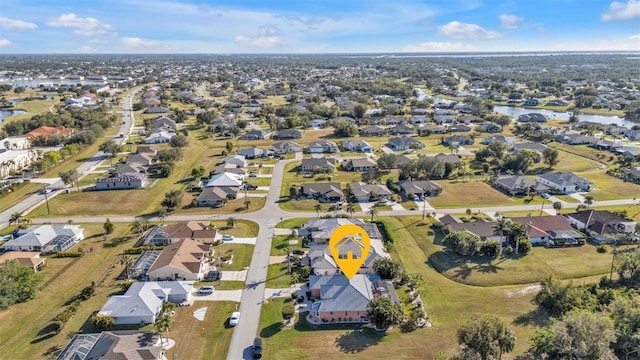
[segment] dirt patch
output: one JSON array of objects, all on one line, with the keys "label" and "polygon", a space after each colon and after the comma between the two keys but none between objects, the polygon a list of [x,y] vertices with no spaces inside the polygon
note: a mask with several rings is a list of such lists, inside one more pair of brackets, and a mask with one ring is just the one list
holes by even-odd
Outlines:
[{"label": "dirt patch", "polygon": [[541,285],[531,285],[533,286],[528,286],[523,288],[511,290],[505,290],[506,296],[511,297],[515,295],[521,295],[535,293],[539,292],[541,289]]}]

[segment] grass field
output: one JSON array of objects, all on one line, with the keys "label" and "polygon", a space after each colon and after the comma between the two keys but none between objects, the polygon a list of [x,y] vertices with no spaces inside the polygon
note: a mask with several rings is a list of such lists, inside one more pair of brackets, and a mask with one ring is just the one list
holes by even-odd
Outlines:
[{"label": "grass field", "polygon": [[[287,274],[288,268],[288,264],[285,262],[277,264],[272,264],[268,266],[268,271],[266,283],[266,288],[287,288],[291,286],[291,276]],[[292,262],[292,273],[297,273],[301,276],[301,268],[296,266]]]},{"label": "grass field", "polygon": [[532,201],[528,202],[529,198],[522,197],[520,198],[508,196],[501,192],[493,188],[490,184],[480,181],[471,181],[465,182],[459,181],[455,182],[451,181],[436,181],[443,189],[442,193],[434,197],[428,199],[429,204],[436,208],[467,208],[497,206],[504,205],[506,206],[542,204],[542,197],[535,196]]},{"label": "grass field", "polygon": [[[214,258],[222,257],[224,258],[228,258],[232,257],[232,264],[226,264],[222,260],[221,267],[221,271],[237,271],[242,270],[250,264],[253,253],[254,246],[246,244],[222,244],[220,245],[215,245],[213,248],[215,252],[214,254]],[[218,262],[215,260],[215,266],[218,266]]]},{"label": "grass field", "polygon": [[[81,329],[89,331],[94,330],[88,318],[103,306],[109,296],[119,291],[117,276],[122,273],[123,267],[117,261],[117,255],[127,248],[132,246],[135,241],[133,237],[114,246],[110,246],[102,240],[102,225],[84,225],[86,239],[79,245],[88,250],[90,247],[93,251],[79,258],[48,258],[43,272],[45,280],[43,286],[34,299],[25,303],[15,305],[0,313],[0,359],[15,359],[18,353],[22,359],[45,358],[48,349],[61,349],[68,341],[70,336]],[[75,316],[68,322],[60,333],[56,335],[48,330],[48,326],[54,317],[64,309],[66,303],[93,281],[98,282],[95,295],[88,300],[83,302]],[[108,239],[126,236],[128,231],[125,226],[116,226],[115,231]],[[104,282],[99,281],[104,275]],[[78,248],[77,244],[72,251]]]},{"label": "grass field", "polygon": [[298,219],[289,219],[282,221],[274,226],[277,228],[282,228],[287,229],[298,228],[307,223],[309,219],[300,218],[296,218]]},{"label": "grass field", "polygon": [[[287,255],[282,251],[286,248],[289,247],[290,250],[302,248],[302,238],[298,236],[292,237],[288,235],[279,235],[273,237],[272,242],[271,251],[270,256],[276,256]],[[290,241],[297,241],[297,244],[290,244]]]},{"label": "grass field", "polygon": [[5,211],[21,201],[24,198],[26,198],[36,193],[42,189],[43,184],[35,183],[26,183],[21,186],[15,191],[4,195],[0,198],[0,211]]},{"label": "grass field", "polygon": [[[173,323],[170,328],[169,337],[176,341],[176,346],[165,353],[166,359],[172,359],[174,355],[178,359],[225,359],[234,329],[228,325],[228,318],[236,308],[236,303],[230,302],[202,302],[196,301],[192,307],[182,308],[175,308],[176,315],[172,317]],[[208,308],[203,322],[192,316],[192,312],[203,307]]]},{"label": "grass field", "polygon": [[596,172],[580,173],[575,175],[581,176],[594,183],[594,189],[589,193],[595,201],[602,200],[612,200],[626,198],[640,197],[640,185],[629,182],[626,182],[614,177],[608,175],[603,171]]},{"label": "grass field", "polygon": [[238,237],[256,237],[258,233],[259,229],[258,224],[252,221],[246,220],[237,220],[236,218],[234,228],[227,227],[227,220],[211,220],[210,223],[218,228],[219,231],[225,234],[229,234]]}]

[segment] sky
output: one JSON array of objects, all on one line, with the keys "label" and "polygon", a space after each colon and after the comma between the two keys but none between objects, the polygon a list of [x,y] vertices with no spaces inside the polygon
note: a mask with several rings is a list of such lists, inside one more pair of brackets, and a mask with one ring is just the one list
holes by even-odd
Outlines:
[{"label": "sky", "polygon": [[447,52],[578,51],[640,51],[640,0],[519,0],[505,1],[483,0],[279,0],[107,0],[91,1],[61,0],[1,0],[0,5],[0,54],[53,53],[328,53]]}]

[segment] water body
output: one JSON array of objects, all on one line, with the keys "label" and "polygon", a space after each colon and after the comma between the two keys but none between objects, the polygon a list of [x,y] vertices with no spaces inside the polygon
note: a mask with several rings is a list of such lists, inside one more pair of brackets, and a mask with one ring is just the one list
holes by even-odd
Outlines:
[{"label": "water body", "polygon": [[[571,115],[571,112],[558,112],[545,109],[534,109],[518,107],[504,106],[494,106],[494,111],[499,113],[508,115],[516,119],[522,114],[533,113],[540,113],[551,119],[563,120],[568,121]],[[580,114],[579,117],[580,121],[585,121],[606,124],[613,124],[630,128],[637,124],[626,120],[618,116],[595,115],[585,114]],[[426,93],[421,88],[414,88],[418,100],[422,100],[426,98],[432,98],[435,103],[441,102],[449,104],[455,101],[440,98]]]},{"label": "water body", "polygon": [[6,118],[13,115],[25,114],[27,112],[23,110],[0,110],[0,123]]}]

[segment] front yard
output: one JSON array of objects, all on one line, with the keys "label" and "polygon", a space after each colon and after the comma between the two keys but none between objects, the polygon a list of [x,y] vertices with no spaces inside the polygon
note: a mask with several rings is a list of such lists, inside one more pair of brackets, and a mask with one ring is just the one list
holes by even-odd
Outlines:
[{"label": "front yard", "polygon": [[427,198],[427,202],[435,208],[468,208],[502,206],[525,205],[542,204],[542,198],[536,195],[531,202],[528,197],[511,197],[492,187],[489,183],[482,181],[452,181],[446,180],[444,181],[436,181],[443,189],[442,193],[434,197]]}]

